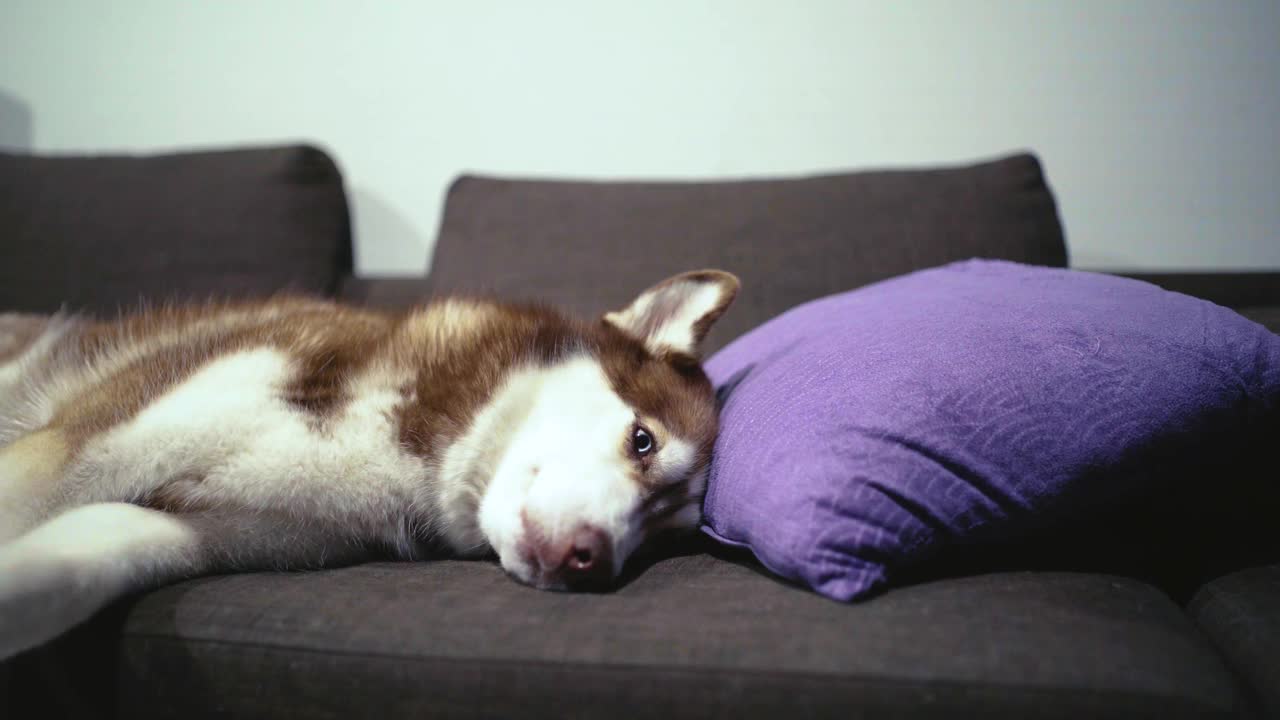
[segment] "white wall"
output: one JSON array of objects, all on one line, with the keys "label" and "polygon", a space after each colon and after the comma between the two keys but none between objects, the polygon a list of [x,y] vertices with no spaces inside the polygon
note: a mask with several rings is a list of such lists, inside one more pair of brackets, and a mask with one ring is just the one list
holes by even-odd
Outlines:
[{"label": "white wall", "polygon": [[307,138],[329,148],[343,165],[355,205],[359,268],[366,273],[418,273],[426,263],[446,185],[459,172],[646,178],[740,176],[963,161],[1030,147],[1040,154],[1059,198],[1076,266],[1119,269],[1280,268],[1280,1],[1241,2],[1100,0],[883,2],[710,0],[549,2],[231,2],[4,0],[0,4],[0,144],[44,151],[133,151]]}]

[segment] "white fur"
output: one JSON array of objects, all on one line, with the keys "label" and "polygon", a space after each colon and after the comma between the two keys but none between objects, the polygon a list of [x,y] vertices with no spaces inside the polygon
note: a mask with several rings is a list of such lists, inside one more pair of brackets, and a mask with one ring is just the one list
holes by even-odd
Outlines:
[{"label": "white fur", "polygon": [[[151,582],[199,572],[215,559],[223,566],[312,564],[327,557],[349,556],[359,541],[380,540],[404,555],[411,555],[416,514],[432,515],[425,464],[399,447],[391,411],[400,400],[399,387],[407,378],[377,367],[353,383],[358,395],[329,426],[318,428],[280,398],[280,390],[292,373],[288,355],[268,347],[236,352],[213,361],[153,402],[135,417],[92,440],[65,471],[53,506],[73,507],[0,548],[0,658],[34,644],[79,621],[116,595]],[[139,500],[159,490],[197,508],[218,507],[218,512],[178,516],[109,500]],[[10,467],[0,462],[0,487]],[[201,538],[193,529],[201,525],[210,531]]]},{"label": "white fur", "polygon": [[512,371],[487,404],[477,412],[465,434],[446,449],[440,471],[440,504],[442,519],[439,527],[450,548],[465,556],[479,555],[488,552],[492,547],[480,525],[478,513],[484,492],[518,429],[525,423],[534,404],[539,398],[546,372],[540,368],[526,367]]},{"label": "white fur", "polygon": [[[656,352],[673,350],[694,355],[699,339],[694,332],[696,322],[726,302],[726,288],[719,283],[684,279],[677,279],[645,291],[623,311],[606,314],[606,320],[618,327],[641,337],[649,348]],[[659,307],[675,310],[655,323],[648,323],[645,319]]]},{"label": "white fur", "polygon": [[229,506],[271,511],[348,526],[352,533],[391,532],[384,539],[407,550],[404,515],[419,503],[426,470],[422,462],[400,449],[390,412],[399,400],[399,378],[376,371],[357,381],[357,397],[328,428],[315,428],[305,414],[289,406],[279,395],[292,372],[288,355],[272,348],[239,351],[214,361],[148,406],[136,417],[91,442],[69,474],[93,481],[79,483],[78,503],[123,498],[140,499],[162,488],[199,506]]},{"label": "white fur", "polygon": [[0,546],[0,659],[34,645],[83,620],[107,602],[124,593],[147,584],[173,566],[190,566],[199,542],[195,532],[182,520],[164,513],[123,503],[100,503],[74,508],[7,545]]},{"label": "white fur", "polygon": [[662,449],[654,460],[655,470],[658,474],[667,475],[683,474],[688,468],[692,466],[696,458],[696,447],[691,443],[683,439],[664,433],[662,440]]},{"label": "white fur", "polygon": [[647,339],[650,344],[660,347],[665,346],[677,349],[686,353],[693,353],[697,342],[693,329],[695,323],[722,302],[723,291],[719,285],[687,282],[680,285],[675,291],[682,293],[683,299],[677,311],[652,334]]},{"label": "white fur", "polygon": [[525,534],[521,513],[551,538],[563,538],[584,524],[603,530],[615,545],[613,557],[619,557],[617,543],[628,538],[633,514],[640,503],[640,489],[630,474],[622,449],[635,418],[635,411],[618,397],[598,363],[593,358],[579,357],[542,371],[524,419],[501,444],[505,446],[480,505],[479,520],[482,532],[497,552],[504,569],[526,582],[538,583],[538,570],[518,551]]}]

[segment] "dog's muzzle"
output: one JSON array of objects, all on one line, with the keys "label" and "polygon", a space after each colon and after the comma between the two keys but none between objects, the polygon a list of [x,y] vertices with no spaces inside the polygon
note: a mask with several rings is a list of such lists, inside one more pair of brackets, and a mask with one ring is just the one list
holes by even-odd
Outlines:
[{"label": "dog's muzzle", "polygon": [[610,586],[614,576],[612,541],[605,532],[591,525],[581,525],[566,537],[552,538],[525,517],[524,522],[524,538],[520,545],[520,553],[536,572],[533,584],[546,589],[565,589],[575,591],[597,591],[606,589]]}]

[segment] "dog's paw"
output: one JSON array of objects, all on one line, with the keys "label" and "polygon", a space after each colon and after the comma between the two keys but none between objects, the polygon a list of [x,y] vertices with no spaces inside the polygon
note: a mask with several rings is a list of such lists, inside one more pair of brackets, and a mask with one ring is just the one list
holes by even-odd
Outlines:
[{"label": "dog's paw", "polygon": [[10,547],[0,550],[0,660],[46,642],[83,619],[79,606],[74,563],[68,560],[46,557],[25,557]]}]

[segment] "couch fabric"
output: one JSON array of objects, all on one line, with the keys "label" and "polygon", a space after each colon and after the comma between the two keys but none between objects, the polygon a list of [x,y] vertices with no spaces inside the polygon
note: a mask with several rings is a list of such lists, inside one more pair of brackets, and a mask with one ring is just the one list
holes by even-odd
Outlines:
[{"label": "couch fabric", "polygon": [[431,274],[434,291],[479,290],[506,297],[538,298],[591,316],[622,307],[646,286],[688,269],[714,267],[738,274],[745,289],[705,341],[708,354],[749,329],[799,303],[928,266],[979,256],[1049,266],[1066,266],[1067,254],[1054,200],[1036,158],[1026,153],[964,167],[875,171],[790,179],[692,183],[574,182],[463,176],[450,188]]},{"label": "couch fabric", "polygon": [[1228,664],[1240,674],[1261,708],[1268,717],[1280,717],[1280,564],[1236,572],[1211,582],[1201,589],[1191,601],[1187,611],[1220,649]]},{"label": "couch fabric", "polygon": [[50,313],[64,307],[109,315],[149,301],[261,296],[285,290],[331,295],[352,268],[352,245],[341,174],[330,156],[313,146],[287,147],[146,156],[83,156],[37,157],[0,152],[0,309]]},{"label": "couch fabric", "polygon": [[[1275,651],[1240,627],[1273,617],[1232,599],[1225,615],[1204,599],[1189,614],[1164,591],[1132,576],[1034,570],[953,559],[910,585],[856,605],[838,604],[779,581],[749,558],[694,538],[631,566],[624,587],[604,596],[542,593],[514,584],[487,562],[376,563],[307,574],[261,573],[196,579],[124,600],[61,639],[0,666],[0,717],[578,717],[745,718],[794,714],[817,717],[1241,717],[1262,706],[1266,693],[1252,686]],[[464,288],[538,297],[594,312],[619,305],[652,280],[695,265],[721,266],[742,274],[746,289],[714,342],[721,344],[794,303],[969,255],[1061,266],[1067,258],[1052,199],[1035,158],[1023,155],[967,168],[859,173],[823,178],[735,183],[556,183],[466,178],[452,187],[431,281],[342,280],[343,291],[352,301],[400,307],[433,292]],[[65,298],[107,311],[139,294],[268,292],[298,282],[325,293],[350,266],[343,200],[332,162],[316,151],[285,148],[239,158],[218,154],[122,160],[111,202],[89,202],[98,166],[69,159],[5,158],[0,164],[2,309],[48,310]],[[114,268],[101,277],[66,270],[70,262]],[[57,230],[57,242],[28,242],[36,225]],[[186,207],[222,183],[213,206]],[[1249,301],[1261,309],[1280,300],[1263,292]],[[45,208],[35,221],[13,198]],[[207,225],[220,227],[221,245],[210,245]],[[24,257],[23,278],[6,263]],[[1238,586],[1225,584],[1220,597],[1237,597]]]},{"label": "couch fabric", "polygon": [[1223,716],[1241,707],[1234,680],[1187,617],[1163,594],[1134,580],[1082,574],[995,574],[906,587],[881,601],[845,606],[774,581],[747,564],[727,561],[705,551],[658,562],[617,592],[604,595],[552,594],[516,585],[493,564],[456,561],[408,564],[372,564],[336,571],[206,578],[144,596],[128,613],[119,650],[119,707],[124,717],[357,717],[377,706],[379,717],[564,717],[711,718],[798,716],[1026,717]]}]

